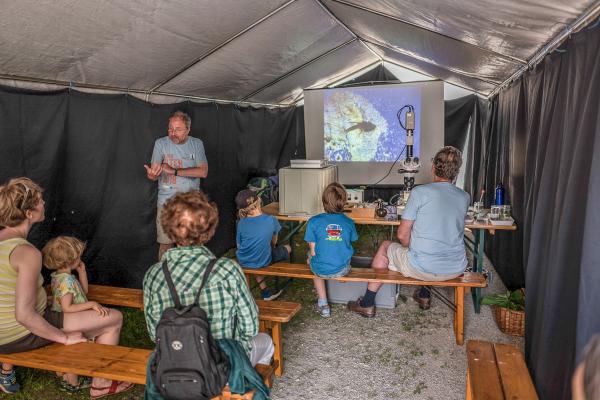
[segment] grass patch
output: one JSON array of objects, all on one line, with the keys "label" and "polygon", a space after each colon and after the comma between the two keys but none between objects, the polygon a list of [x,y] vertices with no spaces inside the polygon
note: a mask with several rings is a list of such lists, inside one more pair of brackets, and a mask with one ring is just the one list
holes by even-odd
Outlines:
[{"label": "grass patch", "polygon": [[413,394],[419,394],[428,387],[427,386],[424,381],[420,381],[415,388],[413,392]]}]

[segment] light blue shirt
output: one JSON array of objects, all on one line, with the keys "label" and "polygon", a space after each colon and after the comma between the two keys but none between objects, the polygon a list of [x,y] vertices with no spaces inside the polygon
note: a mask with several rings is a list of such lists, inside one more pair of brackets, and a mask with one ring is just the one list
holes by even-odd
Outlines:
[{"label": "light blue shirt", "polygon": [[[165,163],[176,169],[197,167],[201,164],[207,162],[205,153],[203,143],[200,139],[189,136],[186,142],[182,144],[175,144],[167,136],[155,140],[151,163]],[[184,192],[200,189],[200,178],[176,176],[164,173],[159,177],[158,184],[158,206],[162,206],[170,197],[179,192]]]},{"label": "light blue shirt", "polygon": [[415,187],[411,192],[409,199],[401,217],[404,220],[413,220],[408,257],[410,264],[414,267],[424,272],[436,274],[454,274],[463,272],[467,264],[465,248],[463,241],[464,236],[465,218],[470,201],[470,195],[449,182],[435,182]]}]

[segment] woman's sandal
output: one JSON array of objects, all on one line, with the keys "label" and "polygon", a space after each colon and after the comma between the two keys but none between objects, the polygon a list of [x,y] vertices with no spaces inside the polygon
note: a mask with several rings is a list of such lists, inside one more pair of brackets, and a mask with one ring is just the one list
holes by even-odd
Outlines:
[{"label": "woman's sandal", "polygon": [[135,386],[133,383],[118,381],[113,380],[110,386],[103,387],[101,388],[92,386],[90,392],[91,400],[95,400],[98,399],[115,394],[122,393],[131,389]]},{"label": "woman's sandal", "polygon": [[59,385],[59,390],[69,393],[75,393],[81,390],[91,388],[91,378],[85,377],[79,377],[77,385],[73,385],[62,378]]}]

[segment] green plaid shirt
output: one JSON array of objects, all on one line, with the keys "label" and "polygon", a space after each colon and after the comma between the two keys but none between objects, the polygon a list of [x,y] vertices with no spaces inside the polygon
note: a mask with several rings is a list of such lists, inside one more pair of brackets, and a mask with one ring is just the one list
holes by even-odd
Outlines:
[{"label": "green plaid shirt", "polygon": [[[215,339],[230,338],[238,339],[249,355],[251,338],[258,334],[258,308],[249,290],[242,269],[235,261],[222,257],[216,262],[199,299],[200,306],[206,311],[210,322],[212,335]],[[155,342],[155,330],[164,309],[175,306],[162,269],[162,261],[167,260],[169,271],[182,305],[189,305],[193,302],[208,263],[216,257],[205,246],[174,247],[167,251],[160,262],[155,264],[146,272],[143,283],[144,312],[150,338]],[[235,317],[237,316],[237,332],[233,333]]]}]

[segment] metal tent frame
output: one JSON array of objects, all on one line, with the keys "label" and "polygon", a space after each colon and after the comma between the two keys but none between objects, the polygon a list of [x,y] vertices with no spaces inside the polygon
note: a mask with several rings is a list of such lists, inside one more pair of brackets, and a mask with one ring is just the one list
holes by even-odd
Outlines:
[{"label": "metal tent frame", "polygon": [[[485,46],[468,37],[462,38],[432,28],[423,23],[376,9],[378,1],[356,3],[351,0],[288,0],[213,46],[148,88],[143,89],[116,85],[22,75],[0,70],[0,79],[39,84],[55,85],[59,87],[78,87],[87,89],[137,94],[149,101],[152,96],[165,96],[200,101],[272,107],[283,107],[297,104],[303,97],[292,91],[281,101],[257,101],[256,96],[285,82],[298,76],[320,62],[335,60],[339,53],[348,47],[360,44],[370,56],[362,60],[362,64],[352,65],[343,70],[343,78],[337,76],[333,78],[314,76],[325,80],[318,85],[307,83],[306,88],[329,87],[360,70],[364,70],[386,62],[438,79],[443,79],[452,84],[488,97],[495,96],[498,92],[537,64],[548,54],[557,48],[572,33],[583,27],[600,14],[600,1],[587,2],[580,0],[581,5],[589,5],[584,11],[545,43],[539,43],[538,50],[526,59],[508,53],[492,46]],[[277,76],[234,98],[209,96],[202,93],[187,94],[169,90],[169,84],[189,74],[192,80],[194,71],[200,65],[235,41],[244,37],[267,22],[276,18],[294,5],[306,6],[311,3],[318,6],[332,23],[347,33],[348,38],[288,69]],[[513,67],[500,76],[495,72],[489,74],[469,71],[465,68],[441,63],[425,52],[421,54],[390,43],[389,37],[393,37],[393,32],[386,38],[374,38],[370,27],[366,28],[352,18],[353,13],[379,19],[403,32],[425,37],[433,43],[437,42],[454,44],[466,54],[486,60],[492,59]],[[464,83],[465,80],[479,81],[487,90],[479,90]],[[437,76],[436,71],[442,71],[447,79]],[[486,71],[485,64],[479,70]],[[336,12],[333,7],[344,12]],[[3,51],[0,44],[0,56]],[[404,6],[406,2],[398,1]],[[405,62],[398,59],[410,60]],[[355,29],[352,25],[360,27]]]}]

